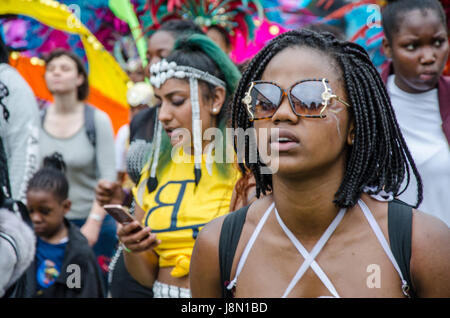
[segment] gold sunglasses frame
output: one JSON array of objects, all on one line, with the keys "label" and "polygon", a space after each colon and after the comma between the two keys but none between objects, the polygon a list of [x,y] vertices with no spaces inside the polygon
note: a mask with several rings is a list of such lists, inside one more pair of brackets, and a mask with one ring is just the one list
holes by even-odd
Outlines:
[{"label": "gold sunglasses frame", "polygon": [[251,92],[255,84],[261,83],[265,83],[274,85],[278,87],[283,93],[280,100],[282,100],[285,95],[288,97],[289,103],[295,115],[299,117],[310,118],[324,118],[327,116],[323,113],[327,107],[330,100],[334,98],[346,106],[350,108],[351,106],[346,102],[336,95],[332,93],[331,88],[327,86],[328,79],[323,78],[321,79],[307,79],[294,83],[289,89],[289,95],[293,87],[301,83],[311,81],[319,81],[323,83],[324,87],[324,91],[321,95],[324,105],[319,115],[298,115],[295,111],[288,94],[285,89],[282,88],[277,84],[273,82],[263,81],[252,81],[249,88],[242,99],[242,103],[246,105],[246,109],[250,117],[249,121],[261,120],[268,119],[272,118],[278,109],[275,110],[274,114],[268,117],[256,118],[255,117],[251,109],[252,107],[252,101]]}]

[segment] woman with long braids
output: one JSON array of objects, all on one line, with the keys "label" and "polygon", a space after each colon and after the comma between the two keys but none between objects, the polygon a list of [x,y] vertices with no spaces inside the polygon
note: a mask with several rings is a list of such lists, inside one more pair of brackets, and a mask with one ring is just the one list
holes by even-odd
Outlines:
[{"label": "woman with long braids", "polygon": [[[249,168],[255,177],[257,195],[271,193],[257,200],[247,207],[212,221],[200,233],[193,251],[190,276],[192,297],[400,297],[409,296],[432,297],[449,297],[450,232],[444,223],[434,217],[424,214],[394,199],[402,190],[402,180],[409,179],[408,166],[417,178],[418,195],[416,205],[420,204],[422,197],[420,177],[399,129],[385,88],[367,53],[357,44],[340,41],[330,34],[303,30],[284,33],[270,42],[251,62],[242,77],[232,103],[232,124],[234,128],[254,129],[257,137],[263,129],[270,131],[268,138],[257,138],[258,161],[253,163],[249,160],[251,142],[246,143],[247,157],[241,168]],[[277,169],[271,174],[262,174],[264,166],[260,155],[266,147],[279,152]]]},{"label": "woman with long braids", "polygon": [[[233,164],[218,160],[211,161],[222,150],[224,155],[227,150],[226,137],[222,143],[207,143],[203,137],[212,128],[224,133],[228,116],[227,101],[237,85],[240,75],[238,69],[220,48],[205,35],[194,34],[177,40],[174,49],[168,57],[150,67],[151,74],[150,81],[154,87],[159,121],[155,130],[151,157],[142,170],[139,182],[133,190],[136,218],[145,228],[135,232],[139,225],[136,221],[119,229],[118,236],[124,247],[124,260],[129,273],[142,285],[152,287],[155,298],[190,297],[189,278],[189,269],[192,250],[198,234],[206,223],[228,212],[233,189],[240,174]],[[188,147],[179,148],[179,132],[188,132],[192,139],[183,134],[182,143]],[[230,153],[234,151],[229,143]]]}]

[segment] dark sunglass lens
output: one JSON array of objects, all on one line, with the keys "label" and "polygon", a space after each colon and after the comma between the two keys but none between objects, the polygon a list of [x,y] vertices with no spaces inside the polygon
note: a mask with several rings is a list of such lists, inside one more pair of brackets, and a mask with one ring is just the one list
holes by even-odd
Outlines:
[{"label": "dark sunglass lens", "polygon": [[300,115],[319,115],[324,105],[323,104],[322,94],[324,91],[324,86],[322,82],[318,81],[305,81],[307,82],[302,82],[294,86],[291,90],[291,99],[295,109],[295,112]]},{"label": "dark sunglass lens", "polygon": [[260,118],[271,117],[275,112],[278,107],[279,102],[281,94],[280,89],[275,85],[268,83],[257,83],[254,87],[252,92],[253,106],[253,111],[256,118]]}]

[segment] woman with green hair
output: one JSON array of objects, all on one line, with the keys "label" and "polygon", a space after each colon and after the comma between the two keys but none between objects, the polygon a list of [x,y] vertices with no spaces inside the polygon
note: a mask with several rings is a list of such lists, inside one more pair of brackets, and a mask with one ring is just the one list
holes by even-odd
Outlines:
[{"label": "woman with green hair", "polygon": [[[154,87],[159,121],[155,128],[155,136],[149,162],[143,168],[138,185],[132,190],[136,204],[135,211],[137,221],[122,227],[118,230],[118,236],[124,247],[124,257],[126,266],[129,272],[140,284],[153,288],[154,297],[190,297],[189,274],[190,259],[196,237],[205,224],[215,218],[228,213],[234,186],[240,175],[234,164],[224,159],[227,153],[233,153],[232,147],[225,135],[228,100],[238,83],[240,76],[238,69],[220,48],[206,36],[197,34],[178,40],[171,54],[151,67],[151,82]],[[202,138],[212,131],[216,131],[214,143],[209,143]],[[139,223],[144,227],[138,232]],[[217,131],[223,138],[218,139]],[[180,132],[183,136],[180,142]]]}]

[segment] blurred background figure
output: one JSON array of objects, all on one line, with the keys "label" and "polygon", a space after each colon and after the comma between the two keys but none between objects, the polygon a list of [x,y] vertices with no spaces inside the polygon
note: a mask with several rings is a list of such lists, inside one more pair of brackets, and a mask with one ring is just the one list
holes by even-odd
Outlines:
[{"label": "blurred background figure", "polygon": [[[423,201],[419,209],[439,218],[450,227],[450,197],[447,192],[450,187],[450,78],[442,74],[449,55],[447,20],[441,3],[437,0],[398,0],[394,2],[390,1],[383,11],[383,22],[385,37],[383,41],[385,52],[390,61],[386,68],[381,74],[388,90],[398,123],[421,177],[423,185]],[[398,198],[409,204],[414,203],[417,190],[416,183],[412,182]]]},{"label": "blurred background figure", "polygon": [[[154,105],[154,95],[152,86],[144,82],[138,82],[129,88],[127,95],[127,99],[129,106],[129,118],[130,122],[140,112]],[[130,142],[130,132],[129,123],[120,128],[117,134],[115,142],[116,158],[116,167],[118,175],[118,181],[126,188],[130,189],[132,185],[129,180],[127,185],[123,184],[126,182],[126,160],[127,152]]]},{"label": "blurred background figure", "polygon": [[[177,39],[194,33],[203,34],[205,33],[193,22],[189,20],[171,19],[161,24],[159,27],[148,32],[146,57],[148,64],[145,70],[145,75],[148,79],[150,77],[149,70],[150,66],[158,62],[163,58],[167,57],[171,51]],[[157,110],[156,108],[149,108],[136,115],[130,123],[130,143],[138,139],[152,142]]]},{"label": "blurred background figure", "polygon": [[127,63],[126,70],[127,74],[132,82],[136,83],[145,81],[145,74],[143,66],[141,60],[138,58],[133,58],[135,59],[130,59]]},{"label": "blurred background figure", "polygon": [[16,69],[9,65],[9,53],[0,35],[0,137],[7,163],[10,187],[8,196],[26,203],[26,198],[25,194],[27,181],[38,168],[39,126],[39,118],[38,105],[32,90]]},{"label": "blurred background figure", "polygon": [[26,201],[25,193],[28,180],[37,168],[39,125],[38,107],[32,91],[29,86],[16,70],[9,65],[9,53],[0,34],[0,274],[0,297],[21,297],[24,291],[23,274],[33,259],[35,251],[35,239],[26,208],[22,202]]},{"label": "blurred background figure", "polygon": [[35,245],[36,239],[32,230],[21,218],[20,216],[9,210],[0,208],[0,293],[0,297],[21,297],[20,291],[7,290],[13,288],[15,284],[30,265],[35,255]]},{"label": "blurred background figure", "polygon": [[116,227],[114,219],[105,212],[95,199],[95,187],[99,179],[103,179],[112,181],[116,180],[114,145],[113,131],[109,117],[102,111],[85,103],[89,88],[87,72],[82,61],[74,53],[61,49],[57,49],[47,56],[45,78],[46,84],[55,101],[42,113],[41,143],[40,156],[43,158],[55,152],[61,153],[66,160],[67,170],[66,175],[70,185],[69,198],[72,202],[71,210],[67,214],[67,218],[80,228],[82,233],[93,248],[106,277],[107,267],[114,250],[116,242]]}]

